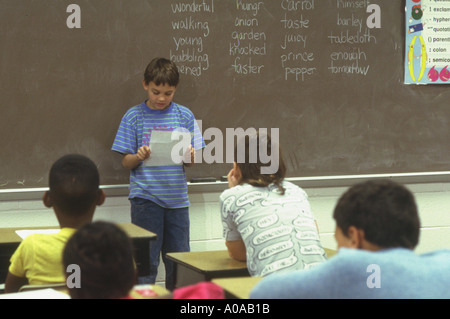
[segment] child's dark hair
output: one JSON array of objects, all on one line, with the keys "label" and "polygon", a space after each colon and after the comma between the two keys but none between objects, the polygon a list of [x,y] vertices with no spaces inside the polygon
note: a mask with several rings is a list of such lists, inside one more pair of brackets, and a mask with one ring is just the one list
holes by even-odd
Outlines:
[{"label": "child's dark hair", "polygon": [[175,63],[170,60],[163,58],[154,58],[148,65],[145,71],[144,76],[144,80],[147,85],[153,81],[156,85],[167,84],[170,86],[177,87],[179,80],[179,72],[177,67]]},{"label": "child's dark hair", "polygon": [[119,227],[112,223],[101,221],[96,221],[87,224],[80,228],[68,241],[63,252],[63,257],[64,273],[69,265],[74,264],[80,266],[80,286],[69,289],[70,296],[74,299],[115,299],[127,297],[135,283],[136,277],[136,273],[133,252],[133,246],[131,241],[127,234]]},{"label": "child's dark hair", "polygon": [[[270,134],[258,132],[255,134],[246,134],[244,137],[237,141],[234,154],[234,159],[240,169],[242,176],[239,184],[247,183],[256,187],[266,187],[273,183],[277,186],[280,193],[284,196],[285,190],[282,185],[282,183],[286,174],[286,169],[281,150],[278,144],[276,149],[272,151],[272,140]],[[278,156],[278,168],[276,172],[272,174],[262,174],[261,169],[266,164],[261,162],[260,154],[260,147],[264,146],[268,147],[264,152],[265,154],[273,156],[273,155]],[[238,152],[242,152],[242,149],[245,149],[245,161],[239,160]],[[271,154],[278,149],[279,154]],[[257,152],[251,156],[250,152]],[[256,161],[252,160],[252,157],[256,157]],[[256,143],[256,149],[254,146]]]},{"label": "child's dark hair", "polygon": [[70,154],[58,159],[51,167],[49,175],[49,191],[54,205],[64,212],[71,214],[83,214],[96,205],[96,201],[100,191],[99,187],[100,181],[99,173],[97,167],[94,162],[85,156],[76,154]]},{"label": "child's dark hair", "polygon": [[383,248],[391,248],[400,247],[412,249],[419,243],[420,221],[416,204],[413,194],[405,187],[391,180],[383,180],[371,180],[357,184],[349,188],[341,197],[338,201],[333,213],[333,217],[336,221],[337,226],[341,229],[344,235],[348,235],[348,228],[352,226],[363,230],[366,240]]}]

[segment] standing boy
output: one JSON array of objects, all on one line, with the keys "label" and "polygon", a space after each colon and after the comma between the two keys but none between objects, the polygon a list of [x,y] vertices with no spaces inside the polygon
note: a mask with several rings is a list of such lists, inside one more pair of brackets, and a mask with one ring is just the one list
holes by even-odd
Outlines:
[{"label": "standing boy", "polygon": [[53,208],[61,228],[57,234],[36,234],[30,235],[23,240],[11,258],[11,263],[5,283],[5,293],[17,292],[22,285],[28,284],[32,285],[62,283],[66,282],[62,262],[62,252],[67,241],[76,230],[85,224],[91,222],[97,205],[103,204],[106,195],[99,187],[99,175],[96,165],[87,157],[80,155],[66,155],[55,162],[50,170],[49,179],[49,190],[43,195],[43,201],[46,207]]},{"label": "standing boy", "polygon": [[[142,103],[129,109],[122,119],[113,145],[112,150],[123,154],[122,163],[123,167],[130,170],[130,183],[131,219],[133,223],[157,234],[157,240],[151,244],[151,274],[149,279],[150,283],[155,283],[161,251],[166,273],[166,287],[172,291],[174,287],[173,263],[165,258],[168,252],[182,252],[189,251],[189,203],[185,171],[184,168],[194,163],[194,150],[205,146],[200,132],[193,114],[189,109],[172,101],[179,82],[179,73],[175,64],[169,60],[162,58],[155,58],[148,65],[144,74],[143,86],[149,97]],[[156,136],[156,133],[172,132],[176,130],[185,130],[191,133],[190,159],[179,165],[169,161],[164,164],[152,165],[152,151],[148,145],[152,142],[152,135]]]}]

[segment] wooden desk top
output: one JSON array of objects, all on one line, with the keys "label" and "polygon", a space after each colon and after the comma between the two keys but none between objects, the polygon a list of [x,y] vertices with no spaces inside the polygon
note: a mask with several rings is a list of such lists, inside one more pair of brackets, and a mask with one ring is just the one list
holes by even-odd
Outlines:
[{"label": "wooden desk top", "polygon": [[132,223],[119,223],[118,226],[119,226],[132,238],[150,238],[151,240],[155,240],[157,236],[156,234],[138,226]]},{"label": "wooden desk top", "polygon": [[[223,270],[244,269],[248,268],[246,262],[242,262],[232,259],[229,255],[227,250],[220,250],[218,251],[185,252],[173,253],[168,253],[167,257],[172,260],[189,268],[202,272],[214,271]],[[324,248],[326,253],[329,258],[336,254],[336,251],[332,249]]]},{"label": "wooden desk top", "polygon": [[232,270],[247,269],[247,265],[246,262],[242,262],[232,259],[229,255],[227,250],[222,250],[218,251],[212,251],[192,252],[170,253],[167,254],[167,257],[172,260],[189,268],[197,270],[201,272],[217,271],[224,270]]},{"label": "wooden desk top", "polygon": [[328,258],[329,258],[335,255],[337,252],[336,250],[327,248],[324,248],[326,254]]},{"label": "wooden desk top", "polygon": [[[50,227],[43,226],[38,227],[24,227],[4,228],[0,228],[0,243],[20,243],[23,239],[15,232],[18,230],[29,230],[52,229],[58,229],[58,226],[48,226]],[[131,223],[119,223],[118,225],[132,238],[149,238],[152,240],[156,239],[156,234],[155,234],[140,227]]]},{"label": "wooden desk top", "polygon": [[253,288],[263,277],[238,277],[236,278],[223,278],[213,279],[212,282],[220,286],[227,292],[237,298],[242,299],[249,299],[250,293]]}]

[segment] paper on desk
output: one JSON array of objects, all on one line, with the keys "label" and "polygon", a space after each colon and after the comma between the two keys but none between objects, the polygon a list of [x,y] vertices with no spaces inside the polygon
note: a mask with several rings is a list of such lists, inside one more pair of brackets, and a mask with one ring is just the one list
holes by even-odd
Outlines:
[{"label": "paper on desk", "polygon": [[69,295],[62,292],[60,292],[50,288],[46,289],[43,289],[31,291],[12,293],[0,294],[0,299],[70,299]]},{"label": "paper on desk", "polygon": [[24,239],[28,236],[34,234],[55,234],[59,232],[61,230],[59,229],[28,229],[24,230],[16,230],[17,235],[18,235],[23,239]]},{"label": "paper on desk", "polygon": [[188,131],[182,131],[178,130],[170,131],[154,130],[151,134],[150,145],[149,145],[151,152],[150,158],[143,162],[143,166],[159,166],[182,165],[184,157],[191,143],[191,133]]}]

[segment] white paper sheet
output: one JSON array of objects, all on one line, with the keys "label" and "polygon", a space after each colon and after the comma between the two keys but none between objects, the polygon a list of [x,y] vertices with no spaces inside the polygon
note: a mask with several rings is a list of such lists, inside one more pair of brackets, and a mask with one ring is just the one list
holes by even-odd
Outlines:
[{"label": "white paper sheet", "polygon": [[0,299],[70,299],[69,295],[62,292],[60,292],[50,288],[46,289],[44,289],[31,291],[21,292],[16,293],[0,294]]},{"label": "white paper sheet", "polygon": [[183,165],[183,154],[185,154],[191,143],[191,136],[190,132],[184,131],[168,131],[154,130],[151,134],[150,146],[151,153],[150,158],[143,162],[143,166],[160,166]]},{"label": "white paper sheet", "polygon": [[16,230],[17,235],[18,235],[23,239],[24,239],[28,236],[34,234],[55,234],[59,232],[61,230],[59,229],[28,229],[24,230]]}]

